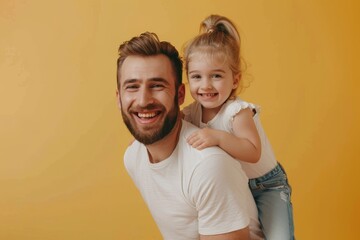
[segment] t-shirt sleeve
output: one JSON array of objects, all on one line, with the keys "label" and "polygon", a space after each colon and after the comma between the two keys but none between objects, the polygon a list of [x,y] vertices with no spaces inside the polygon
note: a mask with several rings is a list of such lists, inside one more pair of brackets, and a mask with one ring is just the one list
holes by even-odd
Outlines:
[{"label": "t-shirt sleeve", "polygon": [[194,171],[189,190],[192,201],[198,212],[199,233],[203,235],[211,235],[225,233],[241,229],[246,227],[250,224],[250,219],[247,208],[248,206],[248,194],[250,194],[247,183],[247,179],[242,171],[240,164],[227,155],[219,154],[210,157],[201,161]]},{"label": "t-shirt sleeve", "polygon": [[260,111],[260,107],[252,103],[246,102],[239,99],[233,101],[226,110],[227,117],[228,115],[232,121],[233,119],[241,110],[249,108],[255,113],[253,114],[258,114]]}]

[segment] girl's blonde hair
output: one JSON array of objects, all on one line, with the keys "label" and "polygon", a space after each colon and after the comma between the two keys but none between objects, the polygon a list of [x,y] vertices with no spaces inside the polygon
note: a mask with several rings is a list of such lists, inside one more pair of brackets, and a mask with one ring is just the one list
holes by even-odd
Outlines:
[{"label": "girl's blonde hair", "polygon": [[231,96],[234,96],[237,92],[242,90],[243,86],[241,79],[242,74],[242,70],[240,52],[240,47],[241,43],[240,36],[236,27],[231,20],[223,16],[217,15],[209,15],[200,25],[199,34],[185,45],[184,52],[185,69],[188,73],[188,65],[191,59],[192,54],[197,53],[205,54],[210,57],[221,56],[228,64],[234,76],[239,75],[239,80],[238,87],[232,91]]}]

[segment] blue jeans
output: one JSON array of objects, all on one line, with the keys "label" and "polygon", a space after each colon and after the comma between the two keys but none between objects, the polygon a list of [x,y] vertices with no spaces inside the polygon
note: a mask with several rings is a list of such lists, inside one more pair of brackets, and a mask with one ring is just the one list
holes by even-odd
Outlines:
[{"label": "blue jeans", "polygon": [[294,233],[293,213],[291,199],[291,188],[288,182],[286,174],[280,163],[276,167],[266,174],[260,177],[253,179],[249,179],[249,186],[255,200],[258,210],[260,223],[266,240],[295,240]]}]

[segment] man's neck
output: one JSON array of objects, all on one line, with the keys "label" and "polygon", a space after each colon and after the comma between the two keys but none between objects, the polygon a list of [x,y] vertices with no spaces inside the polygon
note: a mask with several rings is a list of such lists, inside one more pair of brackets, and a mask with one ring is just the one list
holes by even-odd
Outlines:
[{"label": "man's neck", "polygon": [[149,155],[149,159],[151,163],[157,163],[162,161],[166,159],[171,155],[178,143],[179,137],[181,130],[182,124],[182,120],[179,116],[174,127],[168,135],[162,139],[150,145],[146,145],[147,150]]}]

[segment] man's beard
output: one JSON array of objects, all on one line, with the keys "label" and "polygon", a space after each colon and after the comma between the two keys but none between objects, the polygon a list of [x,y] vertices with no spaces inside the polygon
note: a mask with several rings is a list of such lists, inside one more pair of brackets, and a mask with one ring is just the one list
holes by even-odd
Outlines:
[{"label": "man's beard", "polygon": [[[136,123],[124,112],[123,108],[121,108],[122,117],[125,124],[130,132],[134,137],[138,141],[146,145],[152,144],[162,139],[168,135],[176,124],[177,118],[180,110],[178,104],[177,97],[176,95],[174,102],[173,107],[167,114],[161,127],[156,129],[152,130],[150,128],[143,131],[137,129]],[[160,105],[151,104],[141,109],[151,110],[155,107],[157,108],[161,107],[163,113],[165,110],[165,106]]]}]

